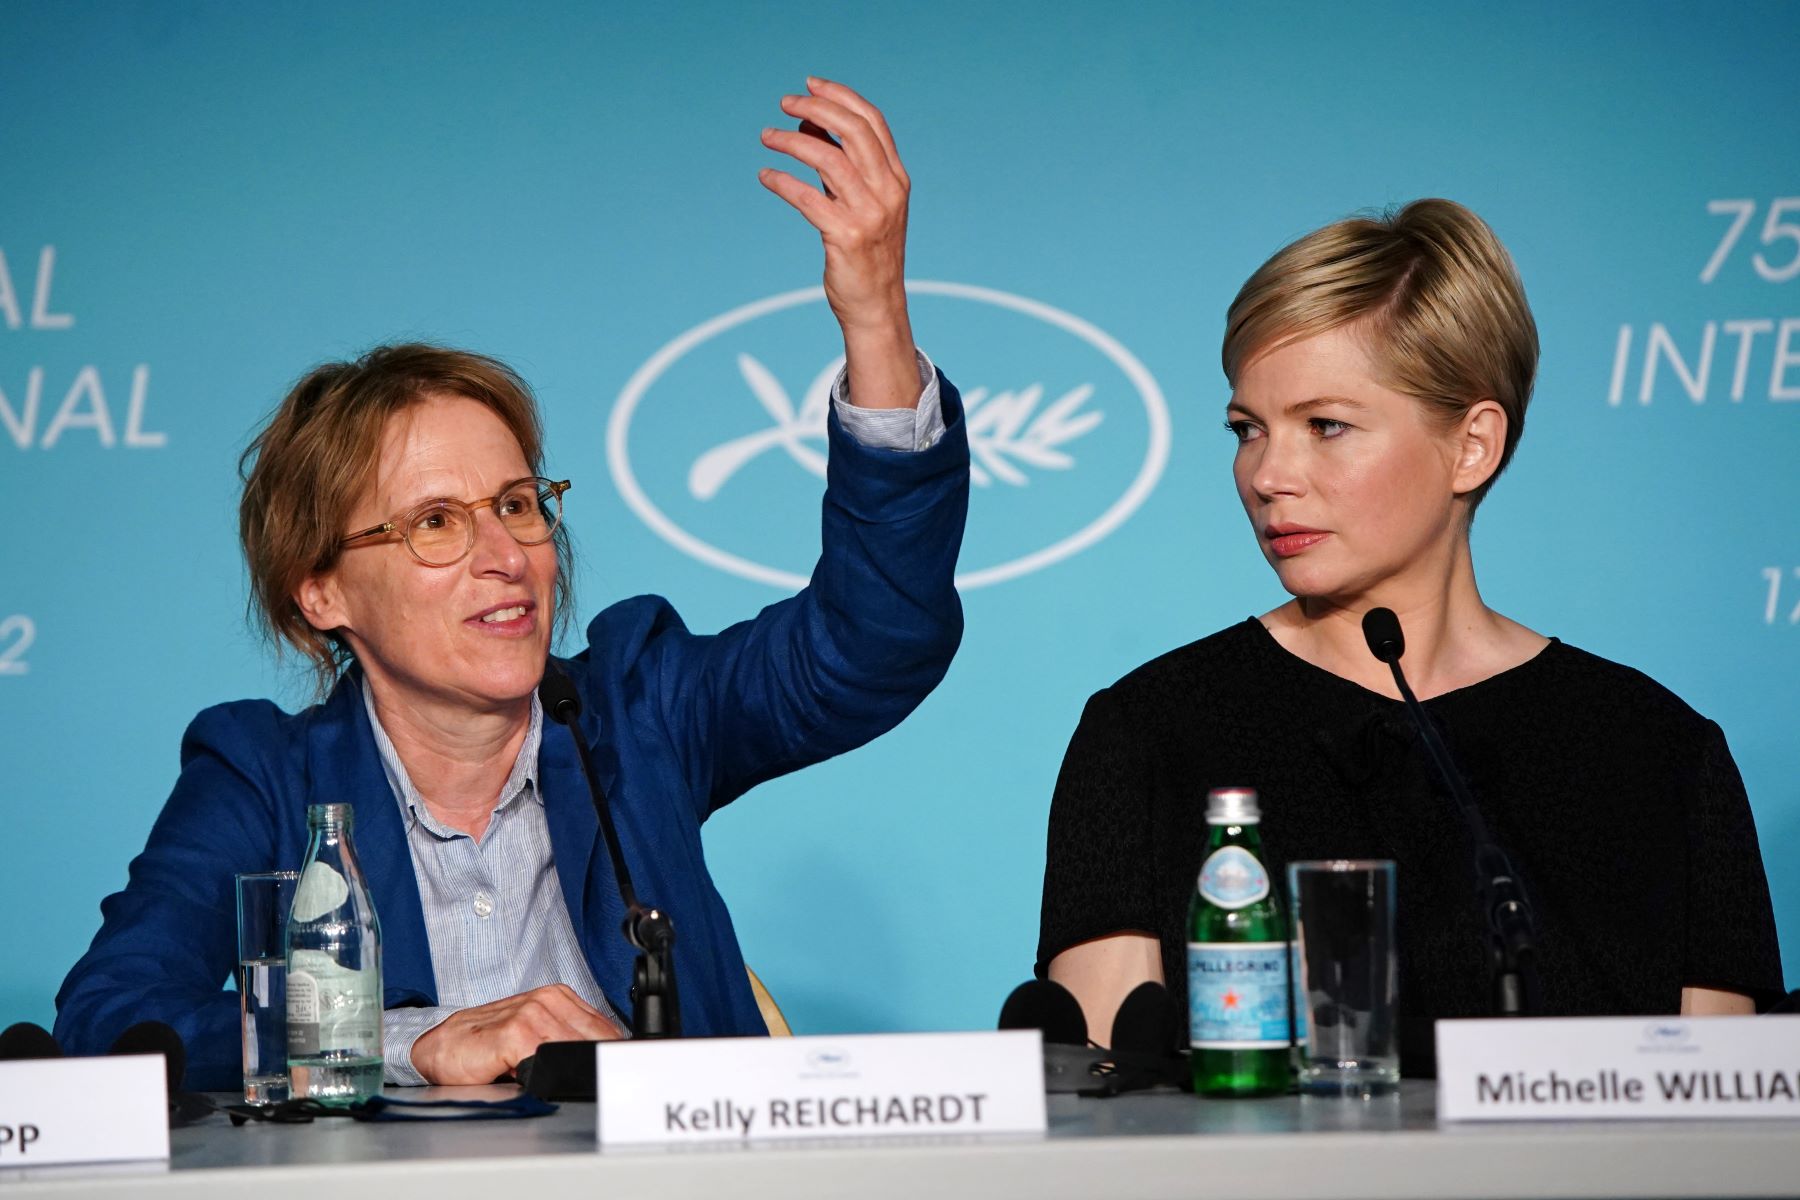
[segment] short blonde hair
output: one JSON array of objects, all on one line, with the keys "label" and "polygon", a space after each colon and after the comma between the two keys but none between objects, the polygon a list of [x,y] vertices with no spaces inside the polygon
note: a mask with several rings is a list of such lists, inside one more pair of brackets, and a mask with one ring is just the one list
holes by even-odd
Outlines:
[{"label": "short blonde hair", "polygon": [[[472,399],[494,411],[517,440],[530,473],[542,475],[542,427],[535,400],[525,382],[505,364],[480,354],[412,342],[377,347],[353,362],[331,362],[314,368],[292,388],[242,455],[239,468],[245,486],[240,505],[240,536],[250,579],[250,617],[279,648],[285,641],[309,661],[319,696],[328,692],[352,657],[348,644],[337,634],[313,628],[294,598],[302,580],[333,567],[355,508],[374,479],[382,437],[389,418],[432,394],[447,393]],[[573,567],[566,525],[554,537],[559,571],[556,591],[557,627],[565,627],[571,610]]]},{"label": "short blonde hair", "polygon": [[1277,252],[1246,281],[1229,308],[1222,353],[1224,373],[1234,388],[1241,370],[1256,356],[1284,344],[1355,323],[1364,334],[1382,384],[1420,400],[1449,427],[1479,401],[1492,399],[1506,412],[1507,426],[1499,467],[1471,499],[1478,504],[1509,462],[1523,430],[1539,353],[1538,332],[1513,260],[1488,225],[1467,208],[1445,199],[1421,199],[1379,216],[1347,218],[1310,233]]}]

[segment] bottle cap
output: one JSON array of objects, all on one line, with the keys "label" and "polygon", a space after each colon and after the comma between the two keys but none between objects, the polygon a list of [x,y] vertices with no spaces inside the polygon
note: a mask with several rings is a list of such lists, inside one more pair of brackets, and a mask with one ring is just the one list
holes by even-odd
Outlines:
[{"label": "bottle cap", "polygon": [[1254,789],[1241,787],[1216,788],[1208,793],[1206,819],[1208,825],[1246,825],[1260,823],[1260,812],[1257,794]]}]

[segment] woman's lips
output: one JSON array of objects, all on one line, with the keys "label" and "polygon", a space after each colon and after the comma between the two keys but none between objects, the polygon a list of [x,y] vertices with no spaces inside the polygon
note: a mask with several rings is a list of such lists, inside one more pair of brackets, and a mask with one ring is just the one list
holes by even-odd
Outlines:
[{"label": "woman's lips", "polygon": [[1298,530],[1272,535],[1268,542],[1278,557],[1287,558],[1301,553],[1330,536],[1327,532],[1311,530]]},{"label": "woman's lips", "polygon": [[470,618],[464,623],[475,627],[482,633],[500,636],[524,636],[536,631],[535,604],[521,603],[489,611],[476,617]]}]

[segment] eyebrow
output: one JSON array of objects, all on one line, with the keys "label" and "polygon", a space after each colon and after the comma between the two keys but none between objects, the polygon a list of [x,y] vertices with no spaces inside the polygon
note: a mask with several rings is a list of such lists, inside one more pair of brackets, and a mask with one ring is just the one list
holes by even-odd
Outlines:
[{"label": "eyebrow", "polygon": [[[1299,416],[1323,407],[1334,406],[1344,407],[1365,412],[1369,407],[1364,403],[1348,396],[1332,395],[1323,395],[1291,403],[1284,410],[1284,416]],[[1249,414],[1250,410],[1245,408],[1234,399],[1227,404],[1227,414],[1235,410]]]},{"label": "eyebrow", "polygon": [[[451,501],[466,503],[459,497],[441,493],[422,496],[394,510],[395,515],[402,515],[427,504]],[[528,475],[507,481],[501,485],[495,496],[504,495],[509,489],[537,477]]]}]

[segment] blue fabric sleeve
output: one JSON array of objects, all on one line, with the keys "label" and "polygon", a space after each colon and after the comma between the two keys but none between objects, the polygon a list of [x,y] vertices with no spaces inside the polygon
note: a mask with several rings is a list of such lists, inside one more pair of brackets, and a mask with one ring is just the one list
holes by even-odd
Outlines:
[{"label": "blue fabric sleeve", "polygon": [[[846,432],[834,414],[829,424],[829,467],[822,514],[821,553],[808,586],[797,595],[771,605],[754,618],[709,636],[692,634],[672,618],[655,633],[635,669],[648,673],[645,682],[701,820],[758,783],[859,746],[898,724],[941,680],[961,639],[962,613],[953,578],[968,507],[969,454],[959,395],[941,373],[937,375],[946,432],[934,445],[913,452],[864,446]],[[605,613],[590,628],[590,654],[606,655]]]},{"label": "blue fabric sleeve", "polygon": [[56,1035],[68,1054],[103,1054],[123,1030],[142,1020],[162,1020],[180,1034],[187,1051],[186,1087],[198,1089],[237,1089],[242,1078],[238,996],[222,988],[237,964],[234,873],[274,869],[273,782],[251,751],[263,729],[272,742],[278,710],[263,702],[208,708],[193,721],[182,741],[182,772],[142,851],[130,864],[127,887],[102,901],[103,925],[90,947],[68,975],[57,997]]}]

